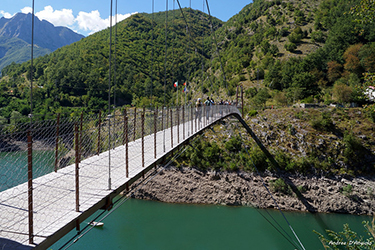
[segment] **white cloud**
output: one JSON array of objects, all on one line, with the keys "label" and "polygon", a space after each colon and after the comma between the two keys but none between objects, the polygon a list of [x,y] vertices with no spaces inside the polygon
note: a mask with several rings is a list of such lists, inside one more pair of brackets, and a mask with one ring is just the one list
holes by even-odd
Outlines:
[{"label": "white cloud", "polygon": [[107,26],[106,22],[100,16],[100,14],[98,10],[94,10],[96,11],[92,11],[89,13],[81,11],[78,15],[76,19],[76,21],[78,24],[79,29],[83,29],[82,30],[91,32],[91,33],[99,31],[106,28]]},{"label": "white cloud", "polygon": [[32,8],[30,7],[23,7],[25,8],[21,9],[21,12],[25,14],[32,13]]},{"label": "white cloud", "polygon": [[[76,19],[79,29],[87,31],[91,34],[97,32],[106,28],[110,26],[110,16],[106,19],[102,19],[98,10],[94,10],[96,11],[92,11],[89,13],[80,11]],[[117,22],[119,22],[129,17],[134,14],[139,13],[137,12],[129,14],[117,14]],[[113,26],[115,23],[115,16],[112,16],[112,20]]]},{"label": "white cloud", "polygon": [[70,9],[54,10],[52,6],[45,6],[43,11],[37,12],[36,15],[39,19],[48,21],[56,26],[69,26],[74,24],[75,20],[73,13],[74,12]]},{"label": "white cloud", "polygon": [[2,10],[0,10],[0,14],[4,16],[4,17],[8,19],[12,17],[13,15],[9,13]]},{"label": "white cloud", "polygon": [[[52,6],[48,5],[49,6],[45,6],[43,10],[34,14],[41,20],[46,20],[56,26],[63,26],[68,27],[78,33],[86,34],[92,34],[99,31],[109,27],[110,25],[110,17],[104,19],[100,16],[100,12],[98,10],[94,10],[90,12],[86,12],[80,11],[76,17],[73,15],[73,11],[70,9],[54,10]],[[117,23],[129,17],[134,14],[136,14],[139,12],[135,12],[130,14],[117,14]],[[25,14],[32,13],[32,7],[25,7],[21,9],[21,12]],[[10,18],[16,14],[11,14],[4,11],[0,10],[0,15],[2,15],[6,18]],[[112,16],[112,24],[115,25],[115,16]]]}]

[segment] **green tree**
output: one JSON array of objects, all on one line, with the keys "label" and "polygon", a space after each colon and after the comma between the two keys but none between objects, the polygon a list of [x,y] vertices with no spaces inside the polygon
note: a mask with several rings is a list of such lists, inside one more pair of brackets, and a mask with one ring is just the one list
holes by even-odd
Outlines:
[{"label": "green tree", "polygon": [[351,101],[353,90],[352,88],[339,80],[334,84],[332,92],[333,94],[333,99],[339,103],[347,103]]},{"label": "green tree", "polygon": [[270,95],[267,88],[261,88],[258,92],[257,94],[253,99],[254,104],[258,107],[262,107],[271,96]]},{"label": "green tree", "polygon": [[360,3],[355,6],[351,8],[351,12],[349,12],[355,16],[355,21],[362,24],[368,23],[372,23],[374,19],[375,15],[375,4],[374,0],[361,0]]},{"label": "green tree", "polygon": [[330,82],[334,82],[340,78],[342,73],[342,65],[335,61],[331,61],[327,63],[328,70],[327,75],[327,77]]},{"label": "green tree", "polygon": [[281,69],[282,69],[280,60],[275,62],[275,63],[270,66],[268,71],[265,76],[265,82],[271,89],[275,89],[282,90],[283,88],[283,86],[281,82]]}]

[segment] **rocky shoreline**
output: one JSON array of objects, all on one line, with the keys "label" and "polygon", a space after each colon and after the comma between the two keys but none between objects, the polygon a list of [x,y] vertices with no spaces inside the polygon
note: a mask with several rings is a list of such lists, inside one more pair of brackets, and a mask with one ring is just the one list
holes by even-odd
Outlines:
[{"label": "rocky shoreline", "polygon": [[[261,178],[254,173],[250,173],[241,171],[233,172],[223,172],[209,171],[205,172],[192,168],[181,168],[169,167],[148,181],[147,185],[142,186],[134,195],[135,198],[153,200],[172,203],[214,204],[231,205],[239,206],[244,205],[249,205],[261,208],[276,208],[269,193],[263,184],[262,179],[282,210],[297,211],[305,211],[327,213],[344,213],[360,215],[375,215],[375,178],[368,178],[362,177],[354,178],[346,177],[337,178],[315,177],[288,175],[277,176],[271,173],[265,174]],[[273,190],[271,182],[279,178],[280,176],[290,186],[293,192],[286,194]],[[351,186],[350,192],[345,191],[347,186]]]}]

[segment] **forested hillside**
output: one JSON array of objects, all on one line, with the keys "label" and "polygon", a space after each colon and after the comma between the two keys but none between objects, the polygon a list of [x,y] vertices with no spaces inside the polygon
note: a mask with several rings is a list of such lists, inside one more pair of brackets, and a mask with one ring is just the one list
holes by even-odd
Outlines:
[{"label": "forested hillside", "polygon": [[[4,67],[13,63],[21,63],[30,60],[30,50],[31,46],[24,41],[18,38],[10,38],[0,37],[0,69],[4,68]],[[34,50],[34,58],[47,54],[51,52],[50,50],[45,48],[35,47]]]},{"label": "forested hillside", "polygon": [[[287,0],[257,0],[243,8],[241,12],[225,23],[213,18],[214,37],[212,33],[208,15],[189,9],[184,9],[185,21],[180,10],[168,11],[167,33],[166,31],[165,12],[135,15],[118,24],[113,30],[114,40],[112,59],[116,58],[116,73],[112,73],[115,79],[112,83],[111,97],[113,105],[133,104],[140,106],[168,104],[176,104],[176,90],[173,86],[174,82],[188,82],[188,100],[211,94],[215,99],[234,98],[235,88],[240,84],[245,85],[246,107],[261,108],[268,104],[283,106],[300,101],[307,102],[343,103],[356,102],[360,104],[366,103],[362,90],[371,83],[370,78],[364,79],[363,73],[375,72],[375,26],[368,23],[355,22],[355,15],[351,14],[351,8],[361,1],[327,0],[297,1]],[[64,110],[83,109],[93,110],[106,107],[108,103],[109,33],[107,29],[36,60],[34,64],[34,104],[36,113],[59,112]],[[10,65],[2,71],[4,76],[0,81],[1,92],[0,103],[0,116],[9,117],[16,111],[26,116],[29,112],[29,94],[30,62],[19,65]],[[190,29],[186,28],[185,19],[188,23]],[[164,95],[164,82],[167,90]]]},{"label": "forested hillside", "polygon": [[[280,105],[291,104],[299,100],[310,102],[335,102],[344,103],[352,101],[361,102],[361,93],[356,93],[363,84],[363,72],[375,72],[375,27],[372,23],[362,24],[354,21],[355,15],[350,14],[350,9],[361,1],[325,0],[301,1],[277,1],[257,1],[247,6],[237,15],[232,18],[218,31],[223,59],[226,63],[225,69],[232,89],[241,82],[247,86],[247,95],[254,107],[262,107],[268,98],[272,96],[275,104]],[[217,59],[213,66],[216,71],[220,69]],[[349,94],[341,93],[339,89],[345,89]]]},{"label": "forested hillside", "polygon": [[[170,102],[173,83],[177,81],[182,82],[189,78],[188,74],[199,71],[202,59],[201,52],[203,36],[207,36],[210,32],[208,16],[197,11],[184,9],[184,15],[189,22],[190,30],[190,36],[186,35],[186,26],[180,11],[169,11],[168,16],[168,31],[166,40],[165,33],[165,13],[145,14],[138,14],[118,24],[113,31],[113,49],[112,62],[112,69],[116,67],[115,80],[116,85],[112,82],[112,99],[116,91],[116,105],[121,105],[134,103],[140,105],[150,103],[151,92],[154,97],[153,103]],[[92,35],[78,42],[60,49],[49,55],[34,60],[34,82],[33,96],[36,113],[55,112],[82,107],[90,110],[103,108],[108,104],[109,34],[109,29]],[[28,99],[29,95],[30,62],[19,65],[10,65],[3,70],[4,76],[1,81],[2,95],[0,99],[0,115],[8,118],[15,109],[23,115],[27,115],[29,111]],[[217,19],[213,19],[214,24],[217,28],[223,24]],[[166,97],[163,87],[166,80]],[[209,56],[206,54],[204,59],[208,60]],[[165,51],[167,44],[167,57]],[[165,70],[167,76],[164,80]]]}]

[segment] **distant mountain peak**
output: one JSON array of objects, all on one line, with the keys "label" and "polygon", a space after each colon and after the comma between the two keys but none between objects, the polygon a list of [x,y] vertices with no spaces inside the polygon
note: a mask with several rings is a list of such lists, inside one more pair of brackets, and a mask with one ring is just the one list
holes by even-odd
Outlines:
[{"label": "distant mountain peak", "polygon": [[[44,20],[41,21],[38,17],[35,16],[34,25],[34,43],[42,48],[46,48],[52,51],[56,50],[56,49],[80,40],[85,37],[73,31],[66,27],[56,27],[48,21]],[[11,38],[15,37],[25,41],[30,44],[31,42],[31,28],[32,14],[30,13],[26,14],[18,13],[10,19],[2,18],[0,22],[0,36],[8,37]]]},{"label": "distant mountain peak", "polygon": [[[32,14],[17,13],[13,17],[9,18],[4,17],[0,18],[0,70],[4,67],[13,62],[20,63],[26,61],[31,55],[27,52],[31,46]],[[84,36],[73,31],[66,27],[55,26],[51,23],[45,20],[41,20],[35,16],[34,25],[34,44],[36,48],[35,55],[39,56],[54,51],[59,48],[81,40]]]}]

